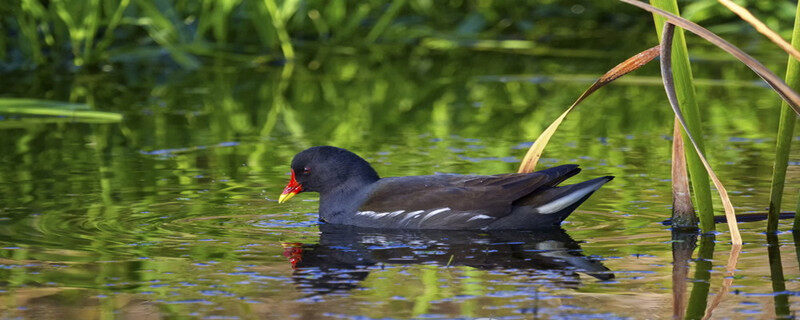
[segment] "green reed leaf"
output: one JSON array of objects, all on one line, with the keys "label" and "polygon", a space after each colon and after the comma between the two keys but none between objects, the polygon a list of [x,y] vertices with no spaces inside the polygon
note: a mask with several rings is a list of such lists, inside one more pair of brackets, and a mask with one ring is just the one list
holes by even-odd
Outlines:
[{"label": "green reed leaf", "polygon": [[52,116],[89,119],[113,121],[121,121],[122,115],[118,113],[91,110],[89,106],[85,104],[70,103],[54,101],[32,99],[16,98],[0,98],[0,113],[45,116]]}]

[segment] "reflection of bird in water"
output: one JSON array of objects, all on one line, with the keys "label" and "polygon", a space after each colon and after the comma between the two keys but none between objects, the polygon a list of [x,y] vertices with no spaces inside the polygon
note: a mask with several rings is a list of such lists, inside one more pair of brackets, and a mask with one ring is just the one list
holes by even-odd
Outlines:
[{"label": "reflection of bird in water", "polygon": [[420,264],[442,266],[466,266],[482,270],[491,270],[524,275],[532,281],[545,281],[554,286],[572,288],[580,284],[578,272],[587,274],[600,280],[614,279],[614,275],[600,262],[582,255],[580,245],[561,229],[545,231],[497,231],[487,232],[465,231],[443,231],[425,230],[411,231],[366,229],[348,226],[324,224],[319,226],[322,233],[318,244],[284,243],[284,253],[294,268],[293,280],[301,289],[310,291],[315,295],[347,291],[358,287],[360,282],[366,278],[375,266],[391,264]]}]

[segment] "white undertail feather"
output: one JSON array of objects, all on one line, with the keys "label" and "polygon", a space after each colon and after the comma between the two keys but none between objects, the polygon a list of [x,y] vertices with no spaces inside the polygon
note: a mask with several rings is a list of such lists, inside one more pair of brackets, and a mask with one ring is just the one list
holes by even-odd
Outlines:
[{"label": "white undertail feather", "polygon": [[595,183],[587,185],[582,188],[569,193],[564,196],[547,203],[536,208],[537,211],[542,214],[550,214],[558,212],[566,208],[575,203],[590,193],[598,189],[609,180],[602,179]]}]

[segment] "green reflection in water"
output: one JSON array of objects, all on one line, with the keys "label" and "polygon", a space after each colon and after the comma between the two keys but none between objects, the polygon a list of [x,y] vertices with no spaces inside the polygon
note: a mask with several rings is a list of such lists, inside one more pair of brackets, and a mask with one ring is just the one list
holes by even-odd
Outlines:
[{"label": "green reflection in water", "polygon": [[[89,101],[107,111],[124,113],[124,121],[115,124],[22,122],[0,129],[0,258],[4,317],[32,315],[30,310],[46,307],[74,317],[124,310],[147,310],[170,318],[188,315],[245,316],[273,314],[321,317],[325,313],[387,317],[444,316],[514,316],[532,309],[545,316],[566,313],[637,316],[630,301],[650,301],[641,292],[653,293],[661,302],[669,299],[671,253],[668,230],[657,223],[668,217],[671,116],[659,86],[647,81],[622,82],[603,89],[565,122],[544,155],[543,166],[578,162],[584,169],[580,177],[615,175],[616,180],[594,196],[563,225],[589,255],[598,255],[619,278],[610,284],[583,277],[579,285],[565,285],[561,274],[535,274],[546,279],[532,284],[531,275],[512,270],[505,274],[473,268],[415,265],[373,271],[358,289],[336,296],[306,298],[292,280],[281,242],[319,242],[315,195],[301,195],[283,207],[273,202],[286,182],[289,161],[295,153],[310,145],[333,144],[364,154],[384,177],[442,172],[489,174],[514,171],[529,142],[592,80],[585,75],[600,73],[617,62],[617,58],[580,60],[544,56],[525,62],[508,53],[386,49],[361,55],[342,54],[323,48],[312,54],[299,51],[297,64],[273,67],[241,65],[220,60],[192,72],[161,73],[157,66],[123,66],[111,73],[72,75],[61,81],[45,71],[26,75],[4,87],[15,95],[67,101]],[[717,79],[699,87],[698,97],[704,107],[709,154],[741,212],[763,210],[767,198],[772,132],[778,120],[762,115],[776,104],[766,89],[749,82],[728,86],[728,80],[742,81],[745,70],[706,62],[698,70],[698,79]],[[761,292],[771,284],[751,273],[741,291]],[[742,226],[748,242],[763,243],[760,224]],[[764,252],[743,253],[743,269],[756,266],[746,258],[763,260]],[[787,192],[797,192],[798,170],[790,170]],[[697,261],[696,267],[724,263],[724,259]],[[647,68],[637,75],[650,79],[658,73]],[[658,306],[654,314],[670,314],[669,306]],[[616,297],[635,295],[621,304]],[[76,300],[90,306],[77,309]]]},{"label": "green reflection in water", "polygon": [[687,303],[686,293],[690,266],[690,261],[697,245],[697,232],[684,232],[672,230],[672,259],[673,261],[672,274],[673,319],[683,319],[686,311]]},{"label": "green reflection in water", "polygon": [[777,318],[791,318],[791,313],[789,305],[789,296],[785,292],[786,288],[780,251],[780,244],[777,235],[773,233],[768,233],[767,237],[768,255],[770,271],[770,276],[772,280],[772,284],[774,304],[775,314]]},{"label": "green reflection in water", "polygon": [[695,270],[691,292],[688,301],[686,312],[686,319],[702,319],[705,314],[710,284],[711,275],[710,271],[713,265],[712,260],[715,244],[715,236],[712,234],[705,234],[700,237],[700,241],[697,259],[695,262]]}]

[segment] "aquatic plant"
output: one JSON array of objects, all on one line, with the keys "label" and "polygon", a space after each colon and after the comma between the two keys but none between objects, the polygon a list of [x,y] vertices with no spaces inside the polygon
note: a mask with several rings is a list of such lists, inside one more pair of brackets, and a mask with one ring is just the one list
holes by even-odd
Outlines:
[{"label": "aquatic plant", "polygon": [[[773,170],[768,216],[767,233],[773,233],[777,232],[785,180],[788,163],[788,158],[791,145],[791,136],[793,132],[796,118],[788,104],[784,102],[780,110],[780,121],[777,134]],[[785,80],[788,85],[793,88],[800,88],[800,65],[798,61],[800,53],[796,48],[800,48],[800,4],[795,9],[795,19],[792,37],[792,44],[789,44],[746,9],[729,0],[717,0],[722,4],[753,26],[756,30],[764,35],[790,55],[788,59]],[[796,210],[794,229],[800,228],[800,215],[797,214],[800,210]]]},{"label": "aquatic plant", "polygon": [[[701,136],[699,110],[694,97],[695,93],[686,46],[680,31],[675,41],[679,44],[675,51],[671,50],[673,41],[672,32],[674,24],[691,31],[730,53],[749,67],[765,80],[784,100],[787,108],[800,115],[800,96],[759,62],[713,33],[695,24],[657,7],[663,7],[670,11],[678,12],[676,0],[653,1],[654,6],[633,0],[620,0],[652,12],[657,25],[664,25],[664,31],[658,34],[662,40],[661,49],[662,76],[669,100],[676,115],[675,135],[680,132],[676,127],[679,122],[684,130],[682,135],[685,143],[693,145],[685,155],[695,197],[695,204],[699,207],[700,227],[703,232],[710,232],[714,230],[714,219],[708,177],[713,181],[723,203],[733,243],[740,245],[741,241],[736,223],[735,212],[724,187],[712,170],[710,165],[703,155],[703,140],[695,137]],[[603,76],[588,89],[537,138],[522,161],[519,172],[528,172],[533,170],[547,143],[569,112],[587,96],[603,85],[641,66],[637,65],[614,77],[608,77],[617,69],[645,53],[640,53]],[[780,205],[780,195],[785,177],[785,165],[788,159],[788,141],[782,141],[780,136],[778,146],[787,150],[778,149],[776,163],[776,175],[781,176],[773,179],[773,197],[770,206],[768,232],[774,232],[777,228],[777,217]],[[682,176],[682,163],[673,161],[673,203],[680,203],[681,207],[677,211],[673,211],[673,217],[681,216],[674,221],[677,227],[691,227],[693,219],[686,217],[689,212],[688,199],[678,199],[682,195],[686,195],[687,186]],[[673,144],[673,159],[684,157],[680,154],[685,151],[680,144]],[[784,121],[791,122],[792,128],[781,130],[780,135],[785,136],[783,139],[790,139],[794,120],[782,120],[782,126]],[[772,209],[777,197],[778,209]],[[775,193],[774,189],[778,187],[781,191]],[[653,58],[643,60],[643,64]],[[677,60],[677,67],[672,67]],[[739,10],[739,15],[745,15]],[[783,172],[779,172],[782,166]]]},{"label": "aquatic plant", "polygon": [[[767,232],[773,233],[777,231],[779,214],[780,214],[785,181],[787,170],[792,137],[795,125],[797,121],[797,116],[786,102],[783,102],[780,108],[780,122],[778,127],[777,138],[775,149],[775,158],[773,168],[772,182],[770,190],[769,216]],[[788,85],[794,88],[800,88],[800,62],[794,57],[789,57],[788,59],[785,78]],[[800,5],[797,5],[796,14],[792,36],[792,48],[800,48]],[[796,209],[793,229],[800,230],[800,194],[798,194],[798,205]]]},{"label": "aquatic plant", "polygon": [[[697,102],[691,67],[683,30],[678,30],[675,35],[672,65],[672,73],[674,78],[678,104],[686,118],[686,130],[694,136],[701,138],[696,141],[700,153],[705,150],[701,125],[702,120]],[[685,159],[694,197],[694,204],[698,212],[700,228],[703,232],[712,232],[715,228],[713,217],[713,205],[708,176],[696,150],[689,147],[685,152]],[[678,14],[677,0],[655,0],[651,2],[654,6]],[[694,227],[688,224],[694,221],[688,218],[681,218],[688,215],[684,207],[680,211],[673,211],[673,217],[677,216],[675,222],[682,224],[677,227]],[[667,20],[659,15],[653,15],[659,40],[663,38],[662,27]],[[684,145],[691,145],[688,136],[681,131],[680,137],[674,135],[672,139],[682,139]],[[688,203],[688,199],[674,200],[673,201]],[[677,179],[675,183],[680,186],[681,181]],[[682,188],[673,186],[673,190]],[[680,156],[675,154],[672,158]]]},{"label": "aquatic plant", "polygon": [[0,113],[5,114],[10,114],[40,116],[54,116],[69,121],[106,122],[116,122],[122,120],[122,115],[118,113],[92,110],[90,106],[86,104],[51,101],[33,99],[15,98],[0,98]]},{"label": "aquatic plant", "polygon": [[[715,36],[709,32],[705,32],[690,24],[683,24],[690,27],[689,29],[736,56],[760,76],[784,99],[786,109],[793,109],[796,114],[800,115],[800,110],[798,97],[791,87],[779,79],[762,65],[738,49]],[[785,175],[785,167],[788,160],[788,143],[785,136],[792,134],[779,131],[779,135],[776,156],[775,172],[773,174],[772,194],[770,204],[769,220],[766,232],[775,232],[777,228],[777,222],[780,209],[780,196],[782,192]],[[621,0],[642,7],[665,17],[665,14],[656,10],[650,10],[646,5],[632,1]],[[726,206],[726,214],[730,223],[733,209],[727,207],[731,204],[722,201]],[[715,179],[715,184],[722,198],[728,197],[723,195],[724,189],[720,190],[722,185]],[[784,125],[784,121],[790,122],[793,127],[793,120],[788,120],[782,115],[781,127],[786,127],[790,125]],[[740,15],[746,16],[749,21],[754,21],[754,17],[745,15],[742,11],[734,7]],[[671,16],[671,22],[681,20]],[[791,70],[787,70],[787,79],[790,75]],[[792,54],[792,50],[785,49],[788,53]],[[677,3],[674,3],[674,9],[677,10]],[[795,62],[790,56],[790,63]],[[783,40],[777,41],[772,39],[780,44]],[[704,165],[709,166],[704,160]],[[751,23],[758,25],[755,21]],[[775,205],[777,201],[777,209]]]}]

